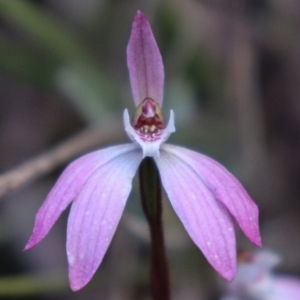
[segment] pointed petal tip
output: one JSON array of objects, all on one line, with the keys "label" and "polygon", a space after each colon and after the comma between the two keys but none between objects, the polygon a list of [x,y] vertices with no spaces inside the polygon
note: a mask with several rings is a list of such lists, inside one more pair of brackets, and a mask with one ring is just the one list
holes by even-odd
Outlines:
[{"label": "pointed petal tip", "polygon": [[70,287],[72,291],[76,292],[82,289],[83,288],[91,281],[92,277],[93,276],[87,277],[87,276],[80,278],[79,277],[71,278],[71,276],[69,276]]},{"label": "pointed petal tip", "polygon": [[237,271],[237,261],[235,256],[235,260],[232,263],[232,265],[230,269],[229,270],[227,269],[225,273],[224,271],[224,275],[223,278],[228,281],[230,282],[231,281],[235,278]]},{"label": "pointed petal tip", "polygon": [[261,237],[259,236],[256,238],[257,239],[252,242],[257,246],[261,248],[263,247]]},{"label": "pointed petal tip", "polygon": [[39,243],[41,239],[38,239],[35,233],[31,233],[33,234],[31,235],[23,250],[24,251],[28,250],[32,248],[37,244]]},{"label": "pointed petal tip", "polygon": [[134,18],[134,20],[132,24],[132,28],[137,28],[135,29],[142,27],[146,24],[149,26],[150,26],[149,22],[146,16],[139,10],[138,10]]},{"label": "pointed petal tip", "polygon": [[232,272],[234,273],[231,273],[226,276],[224,276],[224,279],[230,282],[235,278],[236,272]]},{"label": "pointed petal tip", "polygon": [[259,231],[259,227],[258,220],[257,222],[251,223],[250,222],[250,226],[243,226],[239,223],[240,226],[246,237],[255,245],[259,247],[262,247],[262,243],[261,236]]},{"label": "pointed petal tip", "polygon": [[234,279],[236,274],[234,273],[236,272],[232,273],[231,273],[226,276],[224,276],[224,279],[230,282]]},{"label": "pointed petal tip", "polygon": [[31,245],[30,242],[30,240],[25,246],[23,250],[24,251],[31,249],[34,245]]},{"label": "pointed petal tip", "polygon": [[223,270],[217,270],[216,268],[216,270],[222,278],[226,279],[225,280],[230,282],[235,278],[236,274],[236,265],[235,263],[233,267],[232,265],[232,268],[228,270],[229,269]]},{"label": "pointed petal tip", "polygon": [[30,237],[23,250],[24,251],[28,250],[32,248],[38,244],[43,238],[45,236],[40,236],[37,231],[34,231]]},{"label": "pointed petal tip", "polygon": [[145,15],[139,10],[138,10],[135,16],[134,22],[139,20],[142,21],[148,21]]},{"label": "pointed petal tip", "polygon": [[75,292],[78,291],[87,285],[91,280],[94,274],[94,272],[89,272],[83,271],[83,270],[78,263],[74,261],[74,258],[70,259],[70,255],[66,255],[68,256],[69,272],[69,281],[71,290]]},{"label": "pointed petal tip", "polygon": [[83,288],[87,283],[72,282],[70,279],[70,287],[73,292],[76,292]]},{"label": "pointed petal tip", "polygon": [[244,230],[243,230],[247,238],[254,244],[259,247],[262,247],[262,243],[261,236],[259,230],[258,223],[256,223],[254,227],[253,225],[251,232],[250,229],[248,232]]},{"label": "pointed petal tip", "polygon": [[249,240],[251,242],[255,245],[259,247],[262,247],[262,242],[258,227],[257,226],[253,226],[253,227],[249,229],[247,228],[241,228],[245,235]]},{"label": "pointed petal tip", "polygon": [[261,236],[259,230],[259,225],[257,220],[256,222],[252,223],[249,229],[245,228],[242,228],[242,230],[245,234],[248,239],[254,244],[259,247],[262,247],[262,243]]}]

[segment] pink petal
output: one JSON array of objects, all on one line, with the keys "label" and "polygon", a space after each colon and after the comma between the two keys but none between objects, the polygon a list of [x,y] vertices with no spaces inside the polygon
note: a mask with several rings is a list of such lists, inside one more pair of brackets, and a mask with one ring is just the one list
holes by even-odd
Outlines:
[{"label": "pink petal", "polygon": [[234,280],[227,285],[228,295],[236,296],[240,299],[289,300],[300,300],[300,279],[295,277],[290,276],[274,275],[271,270],[279,263],[280,257],[272,251],[264,250],[255,253],[251,255],[248,254],[239,264],[237,274]]},{"label": "pink petal", "polygon": [[42,240],[49,231],[58,218],[70,203],[72,201],[76,198],[89,176],[98,168],[102,165],[116,157],[123,154],[134,150],[135,146],[131,144],[121,145],[107,148],[102,150],[96,151],[81,157],[70,164],[64,171],[48,195],[44,203],[37,213],[36,216],[33,232],[25,247],[25,250],[34,246]]},{"label": "pink petal", "polygon": [[161,106],[163,101],[164,75],[163,62],[149,23],[146,17],[142,13],[138,11],[133,22],[131,34],[127,50],[127,63],[129,71],[132,90],[135,103],[137,107],[146,97],[153,99]]},{"label": "pink petal", "polygon": [[221,201],[235,218],[243,231],[250,240],[257,245],[261,247],[261,240],[259,231],[258,210],[257,206],[253,201],[241,184],[235,177],[220,164],[207,156],[181,147],[170,145],[163,145],[162,148],[168,152],[174,154],[190,165],[193,169],[201,178],[217,199]]},{"label": "pink petal", "polygon": [[142,159],[142,153],[139,149],[135,151],[123,154],[116,157],[100,167],[92,174],[73,203],[68,221],[67,236],[67,251],[69,266],[69,275],[71,287],[74,291],[79,289],[88,283],[101,262],[106,251],[110,243],[125,206],[129,194],[132,186],[132,179]]},{"label": "pink petal", "polygon": [[232,280],[236,271],[236,259],[235,238],[232,220],[226,208],[218,201],[214,197],[214,196],[206,186],[193,168],[175,155],[171,153],[161,150],[161,155],[154,158],[158,166],[162,182],[165,190],[175,211],[192,239],[201,250],[211,265],[227,280]]}]

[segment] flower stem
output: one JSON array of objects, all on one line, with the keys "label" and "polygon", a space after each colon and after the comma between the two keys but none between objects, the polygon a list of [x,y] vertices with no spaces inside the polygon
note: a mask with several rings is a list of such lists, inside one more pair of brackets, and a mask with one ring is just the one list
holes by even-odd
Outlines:
[{"label": "flower stem", "polygon": [[146,157],[142,162],[139,169],[140,190],[143,209],[149,224],[151,243],[151,289],[154,300],[170,300],[170,287],[169,272],[165,249],[162,219],[162,192],[160,176],[155,163],[152,158]]}]

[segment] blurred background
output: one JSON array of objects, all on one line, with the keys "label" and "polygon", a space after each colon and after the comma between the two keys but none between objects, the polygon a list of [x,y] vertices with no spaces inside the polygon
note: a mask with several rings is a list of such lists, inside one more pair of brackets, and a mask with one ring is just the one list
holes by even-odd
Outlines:
[{"label": "blurred background", "polygon": [[[218,160],[239,178],[260,208],[261,232],[264,246],[277,251],[283,259],[279,272],[300,276],[300,52],[300,2],[296,0],[163,0],[159,1],[113,0],[0,0],[0,170],[2,174],[53,147],[83,129],[96,124],[102,132],[110,137],[109,144],[117,144],[128,140],[120,124],[123,109],[128,108],[133,113],[133,105],[126,62],[126,48],[134,16],[138,8],[149,18],[165,64],[165,90],[164,111],[167,118],[171,107],[175,112],[177,133],[171,136],[170,142],[200,151]],[[68,284],[65,248],[67,212],[62,216],[46,238],[32,250],[22,251],[32,231],[35,214],[70,157],[50,172],[2,197],[0,201],[0,299],[114,299],[150,299],[149,284],[149,248],[148,231],[141,208],[136,181],[123,218],[103,262],[90,283],[79,292],[72,292]],[[164,214],[166,242],[171,272],[173,299],[220,299],[224,282],[206,262],[202,254],[192,243],[166,200]],[[237,242],[240,249],[251,251],[255,249],[237,228]],[[107,143],[99,136],[99,146],[104,147]]]}]

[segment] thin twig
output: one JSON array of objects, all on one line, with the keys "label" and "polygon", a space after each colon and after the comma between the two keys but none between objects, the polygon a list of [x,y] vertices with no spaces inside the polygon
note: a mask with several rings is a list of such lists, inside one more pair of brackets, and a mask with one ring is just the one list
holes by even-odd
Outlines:
[{"label": "thin twig", "polygon": [[78,155],[94,148],[120,139],[123,135],[121,128],[121,124],[118,122],[107,122],[102,125],[92,126],[80,132],[74,136],[68,139],[52,149],[8,171],[0,176],[0,197],[31,182],[39,177],[48,173]]}]

